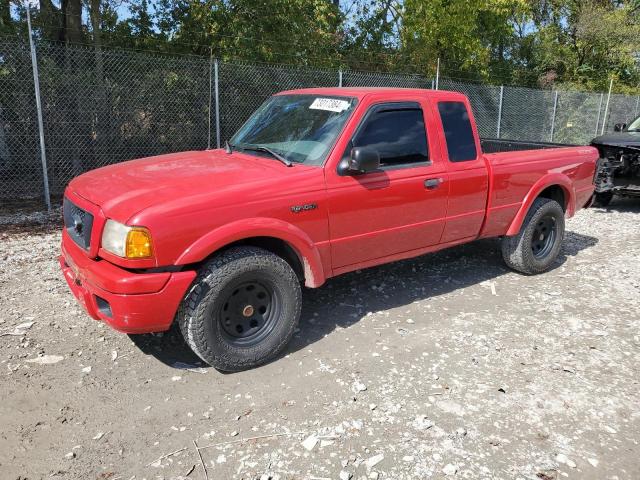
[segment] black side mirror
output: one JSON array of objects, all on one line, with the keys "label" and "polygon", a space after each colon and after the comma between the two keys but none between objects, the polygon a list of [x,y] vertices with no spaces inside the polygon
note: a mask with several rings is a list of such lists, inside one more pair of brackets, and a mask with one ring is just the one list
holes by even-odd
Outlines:
[{"label": "black side mirror", "polygon": [[349,159],[342,160],[340,167],[340,173],[344,175],[362,174],[378,170],[380,166],[380,158],[379,154],[376,150],[364,147],[355,147],[351,150]]},{"label": "black side mirror", "polygon": [[627,125],[626,123],[618,123],[614,125],[614,131],[616,132],[620,132],[626,129]]}]

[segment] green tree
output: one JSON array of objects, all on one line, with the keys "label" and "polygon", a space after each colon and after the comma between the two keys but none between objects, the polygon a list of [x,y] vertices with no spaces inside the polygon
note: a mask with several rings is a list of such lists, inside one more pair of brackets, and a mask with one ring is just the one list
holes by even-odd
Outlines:
[{"label": "green tree", "polygon": [[340,43],[341,14],[334,2],[325,0],[273,0],[269,1],[243,0],[224,1],[216,0],[197,1],[193,0],[164,0],[158,13],[158,25],[165,36],[178,47],[197,53],[209,53],[209,48],[220,58],[238,58],[271,62],[323,64],[336,57]]},{"label": "green tree", "polygon": [[543,86],[559,83],[569,84],[585,89],[606,89],[610,78],[615,77],[617,86],[636,87],[640,81],[638,66],[640,50],[637,40],[640,36],[640,2],[601,0],[578,1],[574,0],[556,0],[552,2],[538,0],[530,2],[531,21],[535,27],[522,41],[522,48],[519,53],[520,59],[527,67],[536,72]]},{"label": "green tree", "polygon": [[510,19],[527,11],[527,4],[522,0],[485,0],[474,2],[466,0],[406,0],[404,4],[403,21],[401,32],[401,44],[415,63],[434,66],[439,57],[445,69],[449,69],[449,74],[469,74],[473,76],[486,77],[491,73],[491,66],[506,62],[508,52],[514,33],[514,25]]},{"label": "green tree", "polygon": [[344,37],[342,49],[345,64],[351,68],[358,69],[396,69],[405,70],[409,68],[402,57],[403,53],[399,47],[399,34],[402,23],[402,15],[403,5],[401,0],[353,0],[349,2],[343,2],[343,7],[345,18],[343,25]]},{"label": "green tree", "polygon": [[[606,90],[610,77],[615,78],[616,90],[637,91],[640,80],[640,48],[636,40],[640,37],[640,0],[249,0],[124,0],[130,14],[120,19],[121,0],[40,0],[40,9],[32,9],[33,23],[40,38],[68,43],[93,43],[97,52],[111,46],[177,53],[213,54],[220,58],[347,68],[367,70],[404,71],[433,75],[439,57],[442,75],[511,84],[552,87],[564,84],[585,89]],[[26,30],[24,10],[20,0],[0,0],[0,34],[23,34]],[[101,60],[97,53],[96,62],[99,68]]]}]

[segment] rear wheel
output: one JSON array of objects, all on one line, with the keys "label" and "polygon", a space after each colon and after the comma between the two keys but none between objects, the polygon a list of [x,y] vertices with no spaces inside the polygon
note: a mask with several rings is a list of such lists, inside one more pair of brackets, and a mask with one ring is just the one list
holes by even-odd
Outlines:
[{"label": "rear wheel", "polygon": [[543,198],[538,198],[534,202],[526,216],[520,231],[516,236],[508,237],[503,237],[501,245],[503,257],[507,265],[514,270],[527,274],[536,274],[546,271],[556,259],[560,252],[564,235],[564,212],[561,206],[554,200]]},{"label": "rear wheel", "polygon": [[186,342],[201,359],[222,371],[238,371],[261,365],[278,355],[291,339],[297,325],[301,309],[301,289],[297,276],[289,264],[277,255],[257,247],[235,247],[224,252],[207,263],[201,270],[193,286],[185,298],[178,316],[179,325]]}]

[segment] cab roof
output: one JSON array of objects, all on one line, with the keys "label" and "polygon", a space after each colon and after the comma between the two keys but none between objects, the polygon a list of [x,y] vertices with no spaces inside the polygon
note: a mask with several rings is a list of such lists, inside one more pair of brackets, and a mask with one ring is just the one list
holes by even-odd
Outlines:
[{"label": "cab roof", "polygon": [[333,87],[329,88],[310,88],[289,90],[277,93],[277,95],[294,94],[299,94],[354,97],[360,100],[369,95],[382,95],[387,97],[392,100],[395,97],[405,96],[411,94],[418,96],[424,96],[438,100],[452,100],[461,101],[466,99],[466,96],[461,93],[443,90],[420,89],[414,88],[378,87]]}]

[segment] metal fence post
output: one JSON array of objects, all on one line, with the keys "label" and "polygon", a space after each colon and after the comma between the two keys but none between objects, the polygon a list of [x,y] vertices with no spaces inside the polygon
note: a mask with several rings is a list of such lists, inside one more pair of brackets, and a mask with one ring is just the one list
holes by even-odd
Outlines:
[{"label": "metal fence post", "polygon": [[640,103],[640,96],[637,97],[637,98],[635,110],[634,114],[634,118],[636,118],[638,115]]},{"label": "metal fence post", "polygon": [[213,88],[213,77],[212,79],[213,61],[212,50],[210,47],[209,70],[208,68],[209,78],[209,88],[208,111],[208,123],[207,146],[208,151],[211,147],[211,121]]},{"label": "metal fence post", "polygon": [[220,130],[220,112],[219,108],[220,104],[219,97],[219,63],[217,57],[214,62],[214,71],[215,93],[215,108],[216,130],[216,143],[218,149],[221,145]]},{"label": "metal fence post", "polygon": [[610,100],[613,82],[613,78],[612,76],[610,83],[609,90],[607,98],[603,120],[601,131],[601,135],[604,134],[605,126],[606,126],[607,118],[609,107]]},{"label": "metal fence post", "polygon": [[440,67],[440,57],[438,57],[437,60],[437,65],[435,83],[435,90],[438,90],[439,88]]},{"label": "metal fence post", "polygon": [[596,122],[594,135],[598,136],[598,131],[601,115],[601,109],[603,101],[604,94],[602,92],[600,96],[600,101],[599,103],[597,120]]},{"label": "metal fence post", "polygon": [[342,69],[339,69],[338,72],[338,86],[339,88],[343,87],[343,74]]},{"label": "metal fence post", "polygon": [[501,133],[501,123],[502,113],[503,101],[504,87],[502,84],[500,87],[500,96],[499,101],[498,114],[496,136],[499,140]]},{"label": "metal fence post", "polygon": [[51,212],[51,204],[46,156],[44,133],[42,108],[40,94],[39,78],[36,52],[31,25],[30,14],[30,6],[28,2],[25,3],[26,10],[29,38],[32,65],[34,82],[34,89],[36,101],[37,115],[39,135],[39,141],[43,176],[44,194],[47,210]]},{"label": "metal fence post", "polygon": [[554,94],[554,98],[553,111],[551,127],[550,141],[552,144],[553,140],[555,127],[555,122],[557,109],[558,95],[558,91],[556,90]]}]

